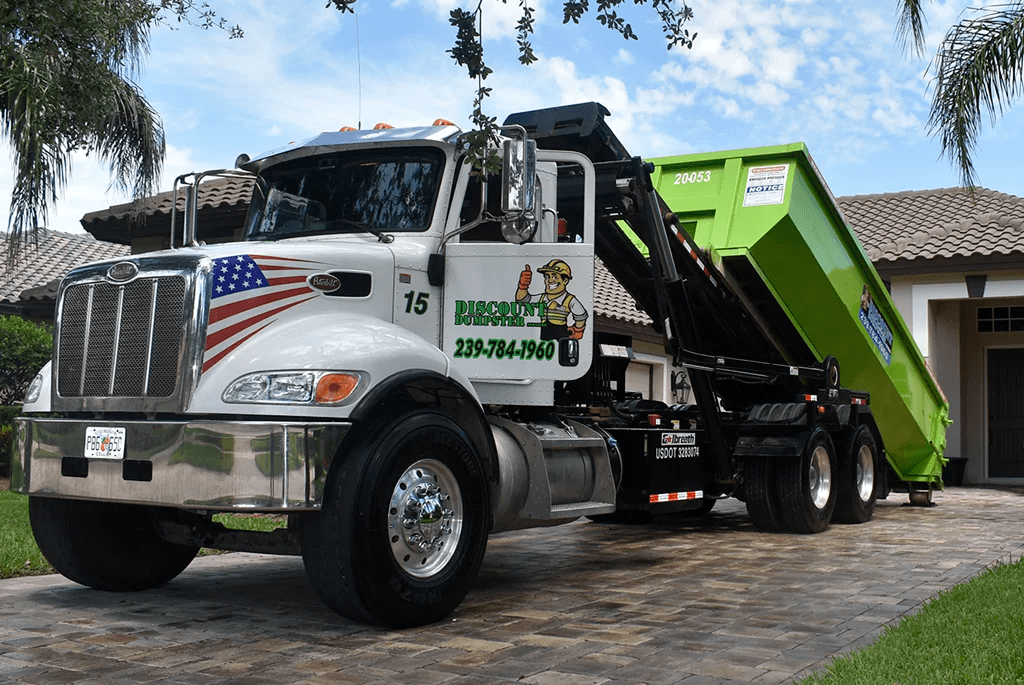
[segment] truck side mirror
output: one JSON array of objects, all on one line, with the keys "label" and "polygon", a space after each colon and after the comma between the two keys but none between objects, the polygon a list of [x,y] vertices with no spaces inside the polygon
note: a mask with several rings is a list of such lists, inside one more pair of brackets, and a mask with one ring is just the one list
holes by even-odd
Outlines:
[{"label": "truck side mirror", "polygon": [[538,223],[535,210],[536,202],[536,167],[537,163],[536,142],[532,140],[509,139],[504,141],[503,150],[502,188],[501,208],[504,216],[502,224],[502,233],[506,240],[519,244],[528,241],[536,231]]}]

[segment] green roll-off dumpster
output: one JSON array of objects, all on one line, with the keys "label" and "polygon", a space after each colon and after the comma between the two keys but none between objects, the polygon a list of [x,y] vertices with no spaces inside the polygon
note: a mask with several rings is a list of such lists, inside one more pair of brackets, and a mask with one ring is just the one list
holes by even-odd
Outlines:
[{"label": "green roll-off dumpster", "polygon": [[812,353],[818,361],[831,354],[840,361],[843,387],[867,391],[888,459],[899,478],[914,484],[940,484],[949,405],[861,245],[847,224],[803,143],[653,159],[655,188],[697,244],[705,250],[742,299],[764,333],[788,360]]}]

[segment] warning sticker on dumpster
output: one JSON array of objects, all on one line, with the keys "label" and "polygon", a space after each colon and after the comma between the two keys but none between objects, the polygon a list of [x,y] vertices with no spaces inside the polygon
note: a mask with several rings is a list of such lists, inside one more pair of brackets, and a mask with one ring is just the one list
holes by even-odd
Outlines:
[{"label": "warning sticker on dumpster", "polygon": [[743,207],[774,205],[782,204],[784,200],[789,164],[782,164],[768,166],[752,167],[748,170],[748,175],[743,203]]},{"label": "warning sticker on dumpster", "polygon": [[860,321],[887,364],[891,363],[893,336],[892,330],[883,316],[874,303],[868,286],[865,284],[862,291],[859,313]]}]

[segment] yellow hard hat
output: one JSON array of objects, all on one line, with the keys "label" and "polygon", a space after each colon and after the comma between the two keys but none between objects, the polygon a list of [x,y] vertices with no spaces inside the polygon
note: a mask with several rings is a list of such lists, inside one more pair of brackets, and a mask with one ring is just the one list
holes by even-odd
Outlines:
[{"label": "yellow hard hat", "polygon": [[542,267],[537,269],[538,273],[557,273],[563,276],[568,280],[572,278],[571,269],[567,263],[559,259],[552,259],[549,263]]}]

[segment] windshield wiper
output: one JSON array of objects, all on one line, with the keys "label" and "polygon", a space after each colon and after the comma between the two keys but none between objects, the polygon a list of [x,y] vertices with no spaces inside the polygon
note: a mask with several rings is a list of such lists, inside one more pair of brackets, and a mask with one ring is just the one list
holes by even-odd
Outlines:
[{"label": "windshield wiper", "polygon": [[394,236],[379,229],[358,221],[342,218],[329,221],[330,224],[338,224],[338,223],[358,229],[362,231],[368,232],[376,236],[379,242],[387,244],[393,242]]}]

